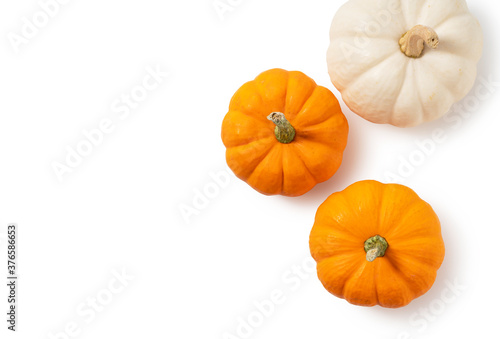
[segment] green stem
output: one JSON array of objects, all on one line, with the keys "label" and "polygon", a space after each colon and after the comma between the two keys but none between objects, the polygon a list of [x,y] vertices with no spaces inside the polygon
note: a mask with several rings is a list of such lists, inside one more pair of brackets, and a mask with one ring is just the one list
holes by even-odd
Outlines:
[{"label": "green stem", "polygon": [[295,130],[285,117],[283,113],[273,112],[266,118],[271,121],[276,125],[275,130],[275,135],[278,141],[285,144],[291,143],[294,139],[295,135]]},{"label": "green stem", "polygon": [[386,239],[385,239],[379,235],[376,235],[366,240],[364,244],[364,249],[366,253],[366,260],[370,262],[374,261],[377,257],[381,257],[384,256],[388,246]]}]

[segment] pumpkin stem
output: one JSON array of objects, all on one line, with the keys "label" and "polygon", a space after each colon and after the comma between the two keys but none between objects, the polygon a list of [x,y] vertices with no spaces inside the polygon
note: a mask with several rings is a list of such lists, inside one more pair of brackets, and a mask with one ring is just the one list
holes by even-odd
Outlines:
[{"label": "pumpkin stem", "polygon": [[275,130],[275,136],[279,142],[287,144],[292,142],[295,136],[295,130],[293,127],[285,117],[283,113],[277,112],[273,112],[266,118],[272,121],[276,125]]},{"label": "pumpkin stem", "polygon": [[364,244],[364,249],[366,253],[366,260],[370,262],[374,261],[377,257],[381,257],[384,256],[388,246],[387,240],[379,235],[376,235],[366,240]]},{"label": "pumpkin stem", "polygon": [[424,48],[424,42],[428,47],[433,49],[437,48],[439,43],[439,39],[437,33],[431,28],[426,26],[420,25],[416,25],[411,29],[403,35],[399,41],[400,49],[406,56],[414,58],[419,58]]}]

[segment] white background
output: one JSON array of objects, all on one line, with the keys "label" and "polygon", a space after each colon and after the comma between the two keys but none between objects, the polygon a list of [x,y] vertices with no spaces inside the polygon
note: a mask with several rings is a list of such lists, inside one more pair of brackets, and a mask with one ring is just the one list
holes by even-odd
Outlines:
[{"label": "white background", "polygon": [[[19,223],[19,314],[17,334],[6,330],[7,292],[3,278],[0,298],[1,338],[63,338],[66,327],[79,338],[234,338],[241,317],[245,323],[257,310],[255,303],[270,298],[271,293],[282,293],[281,301],[247,338],[367,338],[401,338],[484,337],[497,332],[500,299],[498,291],[499,183],[499,68],[497,4],[489,0],[468,1],[472,13],[480,20],[484,33],[484,53],[478,67],[478,78],[496,82],[490,97],[479,101],[471,92],[468,108],[455,106],[447,118],[406,130],[368,123],[341,105],[351,128],[342,166],[334,177],[299,198],[264,197],[236,178],[226,167],[220,129],[230,98],[238,87],[261,72],[274,67],[302,71],[340,97],[328,78],[325,59],[330,21],[343,1],[233,0],[232,10],[219,17],[211,0],[177,1],[141,0],[69,0],[17,53],[8,39],[8,33],[22,34],[23,16],[30,19],[42,9],[36,0],[3,1],[0,6],[2,41],[0,45],[0,228],[3,235],[9,222]],[[388,172],[396,174],[434,208],[441,220],[447,253],[432,290],[402,309],[365,308],[354,306],[327,293],[309,267],[308,237],[317,207],[330,194],[364,178],[388,182]],[[82,131],[96,129],[107,118],[115,128],[60,182],[53,169],[54,162],[64,163],[69,147],[74,149],[85,138]],[[125,118],[111,108],[114,103],[142,83],[147,67],[169,71],[169,77]],[[183,206],[192,206],[197,192],[213,186],[212,172],[230,173],[230,182],[187,222],[179,210]],[[422,160],[417,145],[430,137],[439,128],[445,136]],[[88,301],[96,296],[106,303],[92,319]],[[133,278],[121,286],[112,275],[123,271]],[[0,237],[1,265],[6,261],[5,237]],[[452,294],[447,285],[458,284],[461,288]],[[412,159],[411,169],[401,170],[402,164]]]}]

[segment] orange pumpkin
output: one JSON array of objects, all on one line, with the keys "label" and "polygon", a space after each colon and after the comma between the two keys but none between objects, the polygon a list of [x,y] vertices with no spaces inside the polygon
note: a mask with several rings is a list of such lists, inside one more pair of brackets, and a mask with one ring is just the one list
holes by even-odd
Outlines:
[{"label": "orange pumpkin", "polygon": [[310,236],[310,248],[312,256],[316,260],[318,277],[326,289],[334,295],[356,305],[369,306],[377,305],[394,308],[406,305],[412,300],[426,293],[435,281],[437,271],[443,261],[445,250],[442,238],[439,219],[429,204],[419,198],[415,192],[406,186],[395,184],[383,184],[376,181],[361,181],[347,187],[344,191],[332,194],[318,209]]},{"label": "orange pumpkin", "polygon": [[298,71],[287,71],[280,69],[272,69],[258,75],[255,80],[245,83],[233,96],[222,125],[222,140],[227,149],[226,158],[228,165],[238,178],[242,179],[259,192],[268,195],[280,194],[288,196],[302,195],[318,183],[325,181],[335,173],[341,164],[343,152],[347,144],[348,123],[335,96],[326,88],[318,85],[310,78]]}]

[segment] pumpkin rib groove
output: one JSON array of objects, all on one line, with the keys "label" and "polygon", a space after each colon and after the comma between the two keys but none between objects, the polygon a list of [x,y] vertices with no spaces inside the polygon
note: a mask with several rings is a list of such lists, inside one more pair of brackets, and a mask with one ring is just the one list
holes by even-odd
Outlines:
[{"label": "pumpkin rib groove", "polygon": [[[269,149],[274,146],[271,141],[272,141],[273,136],[271,136],[261,139],[257,139],[250,142],[249,143],[236,146],[231,146],[226,149],[228,150],[232,150],[235,148],[248,147],[255,143],[260,143],[264,144],[269,143],[270,148]],[[266,154],[262,155],[264,156],[268,155]],[[265,142],[268,141],[270,142]],[[265,153],[264,151],[263,153]]]},{"label": "pumpkin rib groove", "polygon": [[[400,234],[398,231],[396,234],[394,232],[390,232],[389,234],[388,232],[387,238],[389,238],[393,241],[397,241],[398,243],[403,242],[401,243],[405,244],[404,240],[401,240],[408,236],[408,233],[404,233]],[[427,234],[426,236],[420,235],[411,235],[412,237],[412,242],[415,241],[428,238],[432,238],[440,233],[437,230],[436,232],[432,232]]]},{"label": "pumpkin rib groove", "polygon": [[[303,177],[299,184],[297,184],[297,181],[292,181],[296,187],[294,190],[299,190],[299,195],[306,192],[302,192],[304,189],[304,183],[309,183],[315,182],[311,185],[306,186],[306,191],[308,191],[317,184],[317,183],[313,175],[309,172],[307,168],[300,158],[288,147],[283,147],[283,152],[287,155],[283,156],[283,160],[288,159],[295,161],[295,164],[299,164],[303,166],[305,171],[302,172]],[[290,164],[285,165],[285,161],[283,164],[284,179],[283,180],[283,192],[288,192],[289,187],[285,188],[290,184],[290,175],[286,175],[289,173],[297,173],[298,169],[294,166],[292,171]],[[289,155],[293,153],[293,156]]]},{"label": "pumpkin rib groove", "polygon": [[[360,76],[364,73],[375,67],[386,60],[389,57],[397,51],[399,51],[399,49],[395,49],[394,51],[388,50],[387,51],[387,52],[382,55],[382,54],[376,58],[374,58],[370,64],[366,65],[365,64],[365,69],[362,69],[361,72],[356,75],[356,78]],[[331,42],[331,46],[334,46],[339,43],[337,40],[342,40],[338,38],[340,37],[335,37]],[[351,83],[347,83],[344,87],[345,90],[350,84]],[[331,70],[335,71],[335,67]],[[341,41],[341,43],[346,43],[343,41]]]},{"label": "pumpkin rib groove", "polygon": [[[347,299],[346,294],[350,295],[346,291],[346,287],[348,287],[352,280],[352,284],[354,284],[356,279],[357,280],[362,278],[359,277],[363,276],[364,272],[368,269],[372,269],[372,278],[373,280],[372,293],[376,298],[377,296],[375,289],[376,288],[375,277],[375,268],[367,266],[369,265],[367,264],[373,264],[368,262],[363,258],[364,261],[362,263],[358,268],[358,269],[352,272],[347,280],[344,282],[342,290],[342,294],[347,301],[351,302]],[[377,304],[377,298],[376,301],[373,305]],[[368,305],[366,306],[370,306],[372,305]]]},{"label": "pumpkin rib groove", "polygon": [[407,10],[405,9],[407,8],[403,8],[403,1],[401,0],[399,0],[401,11],[401,13],[403,20],[405,28],[408,29],[411,27],[410,19],[409,16],[411,11]]},{"label": "pumpkin rib groove", "polygon": [[[422,22],[423,10],[424,8],[428,8],[429,0],[424,0],[424,2],[418,7],[418,11],[415,16],[416,20],[415,24],[414,25],[419,23]],[[414,26],[412,24],[410,28]]]},{"label": "pumpkin rib groove", "polygon": [[[324,287],[332,294],[342,298],[344,297],[344,293],[345,285],[349,277],[353,275],[359,268],[359,266],[363,263],[358,259],[358,255],[355,253],[347,253],[335,255],[322,259],[317,262],[317,275],[321,282]],[[331,287],[328,283],[327,279],[321,279],[321,277],[327,275],[331,275],[332,270],[327,270],[324,266],[330,266],[335,265],[336,271],[337,271],[341,268],[346,274],[335,281],[339,283],[339,279],[343,279],[341,282],[341,288],[337,291],[332,291]]]},{"label": "pumpkin rib groove", "polygon": [[385,62],[389,63],[390,58],[394,57],[398,53],[402,53],[398,50],[396,51],[392,51],[388,53],[388,55],[381,56],[379,60],[378,59],[375,63],[368,66],[359,74],[355,77],[354,77],[349,81],[347,83],[344,87],[344,91],[348,91],[350,86],[354,84],[352,83],[362,82],[365,80],[362,78],[374,68],[379,66]]},{"label": "pumpkin rib groove", "polygon": [[[394,205],[394,201],[401,198],[395,195],[395,190],[401,191],[403,189],[400,184],[396,186],[396,184],[387,185],[381,184],[380,202],[379,207],[380,208],[379,221],[379,230],[380,234],[390,242],[389,239],[393,240],[394,239],[392,235],[394,230],[398,228],[402,222],[400,214],[394,221],[394,213],[391,213]],[[408,210],[412,208],[412,206],[418,202],[418,200],[412,199],[411,201],[404,203],[406,204],[400,203],[402,208]],[[381,227],[381,225],[389,225],[385,227]],[[405,190],[405,194],[409,192]]]},{"label": "pumpkin rib groove", "polygon": [[315,217],[315,223],[319,223],[323,226],[321,229],[312,227],[314,228],[311,231],[311,235],[318,234],[339,234],[344,238],[351,242],[355,242],[359,241],[359,235],[352,232],[351,228],[346,227],[332,216],[330,215],[327,217],[318,217],[320,216]]},{"label": "pumpkin rib groove", "polygon": [[[301,113],[303,114],[304,107],[308,104],[310,100],[312,100],[314,94],[318,89],[320,87],[315,87],[311,93],[307,96],[307,98],[302,104],[300,108],[301,109],[298,109],[296,114],[293,119],[294,121]],[[295,121],[290,122],[293,124],[294,122]]]},{"label": "pumpkin rib groove", "polygon": [[[462,60],[464,61],[464,65],[466,63],[470,63],[475,64],[476,62],[476,60],[472,60],[466,56],[460,55],[455,54],[447,50],[443,49],[439,50],[439,53],[444,54],[445,54],[448,56],[452,55],[452,56]],[[472,68],[472,67],[476,68],[474,65],[472,66],[467,66]]]},{"label": "pumpkin rib groove", "polygon": [[380,303],[379,295],[377,287],[378,286],[377,281],[378,271],[380,268],[380,266],[378,262],[375,263],[371,263],[371,264],[375,264],[376,266],[373,270],[373,282],[374,282],[372,287],[373,289],[373,294],[375,298],[375,305]]},{"label": "pumpkin rib groove", "polygon": [[348,231],[349,230],[343,229],[339,229],[340,225],[337,221],[332,221],[337,225],[330,225],[332,226],[327,229],[327,231],[313,231],[315,236],[319,237],[319,235],[339,235],[339,238],[341,238],[345,240],[349,243],[357,243],[358,239],[359,238]]},{"label": "pumpkin rib groove", "polygon": [[[335,221],[338,226],[339,227],[347,233],[353,236],[354,237],[359,237],[362,235],[358,232],[353,232],[352,228],[344,227],[340,222],[336,221]],[[357,214],[357,211],[353,210],[350,203],[344,195],[339,195],[341,196],[337,196],[337,199],[342,199],[344,204],[349,210],[348,212],[355,215]],[[325,208],[326,210],[326,207],[322,207]]]},{"label": "pumpkin rib groove", "polygon": [[251,120],[258,124],[263,126],[266,124],[257,117],[256,116],[245,113],[245,111],[237,108],[235,109],[230,109],[228,113],[232,115],[232,114],[236,113],[240,113]]},{"label": "pumpkin rib groove", "polygon": [[[403,76],[396,76],[392,81],[387,80],[381,84],[376,83],[372,83],[374,78],[374,73],[381,69],[394,70],[394,60],[398,59],[402,53],[398,51],[394,53],[382,63],[370,69],[359,76],[353,81],[349,85],[343,92],[343,98],[350,103],[349,107],[354,111],[357,110],[357,105],[364,105],[362,104],[368,100],[366,98],[358,102],[349,101],[359,93],[362,92],[362,89],[369,81],[374,87],[372,94],[367,94],[367,98],[371,98],[370,102],[372,106],[364,111],[367,120],[373,119],[378,120],[377,116],[384,116],[395,100],[394,96],[389,99],[391,100],[378,100],[379,96],[378,93],[386,91],[393,92],[393,87],[399,87],[399,91],[400,91],[405,80]],[[398,62],[398,66],[394,73],[398,75],[403,75],[406,70],[404,66]]]},{"label": "pumpkin rib groove", "polygon": [[[334,167],[334,171],[338,170],[340,164],[338,163],[342,161],[342,153],[338,152],[335,148],[336,145],[327,145],[311,140],[307,140],[305,145],[301,143],[300,145],[296,144],[293,151],[301,160],[306,168],[313,177],[317,183],[321,183],[326,181],[332,176],[328,174]],[[319,169],[317,165],[308,160],[306,154],[308,150],[313,149],[317,146],[318,151],[317,151],[316,155],[321,156],[329,156],[332,158],[339,159],[335,162],[331,161],[333,165],[327,167],[323,166]]]},{"label": "pumpkin rib groove", "polygon": [[[258,140],[262,140],[264,138],[265,128],[267,128],[266,124],[259,120],[255,118],[250,116],[239,110],[231,110],[227,116],[231,117],[239,114],[239,115],[243,116],[251,122],[249,125],[257,127],[263,131],[260,135],[255,135],[247,136],[252,139],[244,140],[235,140],[243,137],[239,134],[237,134],[237,138],[233,138],[229,140],[226,136],[222,135],[223,143],[227,148],[238,147],[250,144],[250,143]],[[225,118],[222,124],[226,124],[227,118]]]},{"label": "pumpkin rib groove", "polygon": [[[405,232],[405,226],[409,214],[411,219],[410,211],[402,215],[396,224],[388,230],[386,235],[394,241],[394,240],[398,241],[399,239],[404,238],[408,236],[408,232]],[[426,237],[436,236],[435,235],[441,232],[440,228],[436,228],[434,231],[429,233],[429,229],[426,229]],[[409,211],[416,205],[421,203],[420,201],[416,201],[406,207],[408,211]],[[411,238],[415,237],[414,233]],[[431,207],[430,210],[434,213]],[[417,225],[421,227],[421,225]]]},{"label": "pumpkin rib groove", "polygon": [[[229,106],[229,112],[235,110],[239,111],[248,116],[258,120],[260,116],[261,112],[261,108],[263,104],[263,99],[255,84],[255,80],[251,80],[243,84],[236,92],[231,99]],[[251,89],[254,94],[257,92],[259,100],[258,104],[257,102],[258,109],[255,107],[253,107],[253,110],[248,110],[250,109],[244,107],[241,102],[237,101],[235,103],[235,98],[239,99],[238,95],[240,91],[243,92],[248,91]],[[254,112],[257,111],[259,112]]]},{"label": "pumpkin rib groove", "polygon": [[384,238],[386,237],[385,230],[382,230],[380,226],[383,223],[386,211],[385,206],[384,204],[387,198],[386,197],[388,194],[385,184],[380,187],[380,193],[382,198],[380,199],[379,208],[380,210],[378,216],[379,227],[378,228],[379,236],[381,233]]},{"label": "pumpkin rib groove", "polygon": [[387,260],[387,262],[390,266],[392,269],[393,274],[397,275],[400,281],[400,284],[404,285],[405,289],[412,293],[411,297],[410,295],[409,301],[399,306],[403,306],[406,305],[414,299],[418,293],[415,292],[412,287],[408,286],[410,285],[407,279],[407,278],[401,271],[398,267],[395,267],[391,261]]},{"label": "pumpkin rib groove", "polygon": [[404,252],[400,250],[393,250],[394,254],[390,255],[387,256],[387,260],[389,260],[393,266],[398,267],[399,270],[399,265],[397,265],[392,257],[396,255],[400,256],[409,262],[417,263],[420,265],[425,266],[430,270],[435,270],[440,267],[438,266],[437,268],[435,264],[425,260],[420,260],[420,258],[409,255],[404,254]]},{"label": "pumpkin rib groove", "polygon": [[425,240],[436,238],[434,237],[440,233],[441,232],[436,231],[435,233],[429,233],[425,235],[416,235],[418,236],[413,235],[412,234],[411,239],[401,239],[397,237],[393,239],[397,241],[398,245],[404,247],[404,246],[408,246],[415,243],[421,243],[419,242],[425,243]]},{"label": "pumpkin rib groove", "polygon": [[394,261],[388,260],[389,263],[392,267],[397,273],[401,279],[404,283],[406,288],[410,291],[411,291],[413,295],[411,299],[414,299],[417,294],[418,296],[419,292],[414,289],[414,284],[412,284],[408,277],[404,274],[400,267],[399,268],[396,264],[395,266],[393,262]]},{"label": "pumpkin rib groove", "polygon": [[[337,129],[343,125],[347,122],[343,119],[344,118],[340,119],[338,118],[342,118],[334,114],[322,121],[305,126],[303,126],[297,134],[299,136],[303,136],[304,132],[308,132],[316,130],[325,129]],[[331,122],[335,122],[335,124],[331,126],[320,127],[322,126],[320,125],[326,124]]]},{"label": "pumpkin rib groove", "polygon": [[[294,124],[295,117],[299,115],[303,108],[314,92],[318,86],[314,80],[309,78],[312,88],[308,90],[304,96],[303,95],[304,101],[299,105],[301,106],[294,109],[295,113],[290,119],[290,123]],[[285,110],[286,112],[290,112],[291,107],[289,107],[291,103],[292,102],[290,102],[294,93],[293,92],[290,88],[292,85],[289,80],[289,82],[287,88],[287,90],[285,100]],[[304,75],[300,73],[302,72],[294,71],[289,72],[297,75],[297,77],[301,77]]]},{"label": "pumpkin rib groove", "polygon": [[436,31],[439,30],[440,26],[441,26],[447,23],[447,21],[451,20],[452,19],[459,18],[463,16],[467,16],[467,17],[471,18],[471,17],[470,13],[464,12],[460,13],[452,13],[438,24],[434,26]]},{"label": "pumpkin rib groove", "polygon": [[295,153],[302,163],[304,167],[311,177],[318,183],[320,182],[316,177],[311,171],[304,160],[300,151],[299,153],[297,150],[293,150],[294,154]]},{"label": "pumpkin rib groove", "polygon": [[414,291],[413,286],[413,284],[411,284],[406,276],[396,264],[395,266],[388,256],[387,261],[405,284],[406,287],[412,292],[414,296],[419,293],[416,292],[418,291]]},{"label": "pumpkin rib groove", "polygon": [[[424,283],[426,289],[424,292],[418,282],[411,281],[409,276],[404,274],[400,267],[393,261],[395,260],[388,256],[387,260],[389,263],[399,275],[401,279],[405,281],[406,286],[413,294],[412,299],[416,298],[424,294],[429,288],[427,282],[426,284],[427,277],[421,276],[420,281]],[[403,255],[408,261],[412,261],[416,262],[420,264],[425,263],[412,257],[407,255]],[[429,272],[433,272],[437,269],[435,267],[428,265],[424,265],[431,271]],[[434,274],[434,280],[436,275]]]},{"label": "pumpkin rib groove", "polygon": [[398,246],[395,248],[397,248],[399,252],[403,247],[407,246],[411,246],[413,244],[421,242],[425,243],[425,240],[433,239],[437,236],[438,236],[440,232],[437,232],[433,233],[429,233],[424,236],[425,235],[411,235],[411,240],[407,240],[403,239],[409,235],[405,234],[401,237],[396,237],[392,236],[390,237],[392,242],[397,242]]},{"label": "pumpkin rib groove", "polygon": [[[338,114],[341,108],[339,102],[331,92],[327,88],[322,88],[314,93],[303,106],[298,114],[294,118],[293,124],[297,129],[297,142],[300,138],[309,141],[313,140],[322,144],[334,145],[332,142],[336,140],[337,135],[342,135],[343,131],[349,131],[348,121],[343,114]],[[347,143],[347,138],[337,138],[340,142],[339,145],[344,147]],[[326,101],[331,101],[327,106],[322,103]]]},{"label": "pumpkin rib groove", "polygon": [[[255,152],[255,154],[262,153],[253,161],[256,161],[256,165],[252,167],[247,167],[245,172],[250,172],[249,176],[253,173],[255,169],[263,160],[269,153],[270,151],[274,146],[272,142],[272,138],[271,136],[265,139],[260,139],[253,141],[250,143],[245,145],[227,148],[226,152],[226,156],[230,153],[234,151],[238,148],[244,148],[248,147],[253,148],[253,144],[256,144],[261,143],[265,145],[263,150],[260,151],[262,152]],[[241,177],[239,176],[240,172],[236,173],[235,171],[235,173],[240,179]],[[268,142],[263,142],[266,141]],[[229,166],[229,161],[228,164]]]},{"label": "pumpkin rib groove", "polygon": [[[314,250],[314,258],[320,260],[334,256],[339,255],[352,253],[359,249],[361,244],[357,240],[357,239],[344,232],[328,230],[328,232],[317,232],[310,235],[310,240],[316,243]],[[320,259],[319,254],[322,254],[322,258]],[[335,240],[329,240],[333,238]]]},{"label": "pumpkin rib groove", "polygon": [[420,256],[416,256],[414,253],[412,256],[405,254],[404,250],[398,249],[397,250],[393,250],[394,254],[394,255],[398,255],[402,257],[408,258],[407,260],[413,261],[425,266],[427,266],[427,268],[432,270],[436,270],[441,266],[443,258],[440,256],[438,261],[442,261],[439,265],[436,261],[429,260],[429,258],[427,258]]},{"label": "pumpkin rib groove", "polygon": [[[353,31],[349,32],[352,34],[348,35],[342,36],[337,35],[335,38],[335,39],[340,38],[354,38],[359,36],[359,32]],[[393,41],[394,41],[394,37],[392,36],[378,36],[375,38],[372,39],[374,40]]]},{"label": "pumpkin rib groove", "polygon": [[[452,99],[452,100],[456,100],[460,99],[456,96],[458,95],[454,95],[452,89],[450,89],[449,84],[444,81],[443,81],[432,72],[431,73],[434,78],[435,82],[438,82],[447,93]],[[427,67],[431,67],[433,66],[429,66]],[[463,58],[463,59],[467,60],[464,58]]]},{"label": "pumpkin rib groove", "polygon": [[[262,73],[257,76],[253,81],[255,84],[256,91],[261,98],[262,105],[271,111],[264,112],[266,117],[274,111],[277,111],[283,113],[285,112],[285,101],[287,92],[289,77],[289,72],[278,68],[273,69],[273,77],[274,76],[278,77],[278,75],[274,75],[279,73],[279,82],[272,78],[269,73]],[[277,93],[281,94],[280,107],[275,107],[269,108],[271,100],[277,100],[273,96],[269,97],[270,94],[267,92],[266,87],[267,83],[272,83],[276,85],[276,83],[280,83],[281,81],[285,82],[287,86],[280,85],[275,87],[280,90],[273,89],[272,93],[276,95]],[[278,93],[282,91],[285,93]]]},{"label": "pumpkin rib groove", "polygon": [[[325,261],[332,260],[332,261],[337,257],[344,256],[353,257],[357,256],[355,255],[357,254],[350,251],[347,251],[343,253],[337,253],[320,259],[315,263],[318,265],[324,262]],[[356,271],[358,269],[356,268],[357,269],[352,269],[352,271]],[[352,266],[354,267],[357,266],[353,264]],[[352,275],[352,272],[351,273]]]},{"label": "pumpkin rib groove", "polygon": [[287,79],[287,86],[286,86],[284,98],[283,111],[282,113],[288,112],[288,104],[290,81],[290,74],[288,74]]},{"label": "pumpkin rib groove", "polygon": [[377,287],[378,286],[376,282],[376,272],[374,269],[374,278],[373,278],[375,282],[373,285],[375,300],[375,304],[380,304],[380,300],[379,293]]},{"label": "pumpkin rib groove", "polygon": [[230,114],[232,114],[232,112],[237,112],[241,113],[247,117],[252,119],[252,120],[260,123],[259,117],[256,116],[248,113],[243,110],[239,108],[232,108],[232,110],[230,106],[229,113]]},{"label": "pumpkin rib groove", "polygon": [[308,175],[317,183],[316,177],[311,172],[304,161],[302,157],[294,150],[288,150],[291,152],[295,154],[302,164]]},{"label": "pumpkin rib groove", "polygon": [[[266,152],[265,152],[264,156],[253,169],[252,172],[248,178],[247,181],[252,181],[253,177],[258,174],[261,174],[257,170],[266,159],[272,155],[273,155],[273,150],[280,145],[273,144],[270,149]],[[283,173],[283,165],[281,168]],[[281,184],[283,185],[283,181]]]},{"label": "pumpkin rib groove", "polygon": [[411,77],[413,80],[415,91],[415,95],[418,99],[417,101],[420,106],[422,109],[422,113],[420,117],[418,122],[421,122],[425,120],[425,116],[427,115],[425,106],[423,104],[421,92],[419,84],[420,83],[418,79],[417,78],[419,77],[418,73],[416,69],[416,63],[412,63],[412,75]]},{"label": "pumpkin rib groove", "polygon": [[289,92],[290,78],[290,73],[288,73],[287,76],[287,83],[284,95],[283,112],[281,113],[284,113],[288,111],[287,109],[288,101],[287,102]]},{"label": "pumpkin rib groove", "polygon": [[[414,208],[415,205],[420,204],[423,202],[421,200],[417,195],[413,196],[411,200],[406,203],[404,207],[406,211],[406,212],[403,216],[403,217],[407,215],[412,208]],[[394,230],[398,228],[404,221],[404,219],[400,217],[397,223],[392,226],[389,230]],[[389,237],[389,232],[388,235]]]},{"label": "pumpkin rib groove", "polygon": [[[450,11],[447,15],[442,17],[438,22],[432,23],[432,26],[436,28],[443,23],[451,18],[461,16],[466,14],[470,15],[468,7],[466,2],[462,0],[458,0],[458,2],[461,2],[464,6],[460,8],[458,5],[454,11]],[[420,13],[420,16],[417,21],[423,24],[428,26],[430,24],[424,20],[427,19],[421,15],[423,13]],[[421,8],[424,8],[429,5],[430,0],[426,1],[428,2]]]},{"label": "pumpkin rib groove", "polygon": [[347,279],[345,280],[344,281],[342,288],[341,295],[345,298],[346,293],[345,288],[346,290],[346,285],[348,285],[348,283],[351,279],[355,278],[355,276],[358,272],[359,271],[364,268],[364,265],[362,264],[356,269],[351,272],[350,273]]},{"label": "pumpkin rib groove", "polygon": [[[429,73],[431,73],[434,80],[434,82],[438,83],[441,85],[441,89],[447,94],[451,97],[452,101],[456,100],[457,98],[454,94],[453,96],[453,92],[449,87],[449,86],[446,82],[441,80],[435,73],[431,72]],[[442,99],[445,95],[444,93],[439,99],[442,101],[445,101]],[[429,117],[426,116],[425,118],[427,121]]]},{"label": "pumpkin rib groove", "polygon": [[281,190],[284,191],[285,174],[284,168],[285,166],[285,161],[284,157],[282,157],[281,162],[281,166],[282,170],[281,173]]},{"label": "pumpkin rib groove", "polygon": [[[393,124],[394,118],[394,114],[395,108],[402,94],[402,91],[403,87],[408,80],[408,78],[406,75],[401,83],[398,90],[397,91],[398,94],[395,97],[395,99],[392,105],[391,113],[392,112],[394,113],[390,115],[390,123]],[[407,74],[410,67],[410,63],[409,60],[405,60],[406,63],[405,68],[405,73]]]}]

